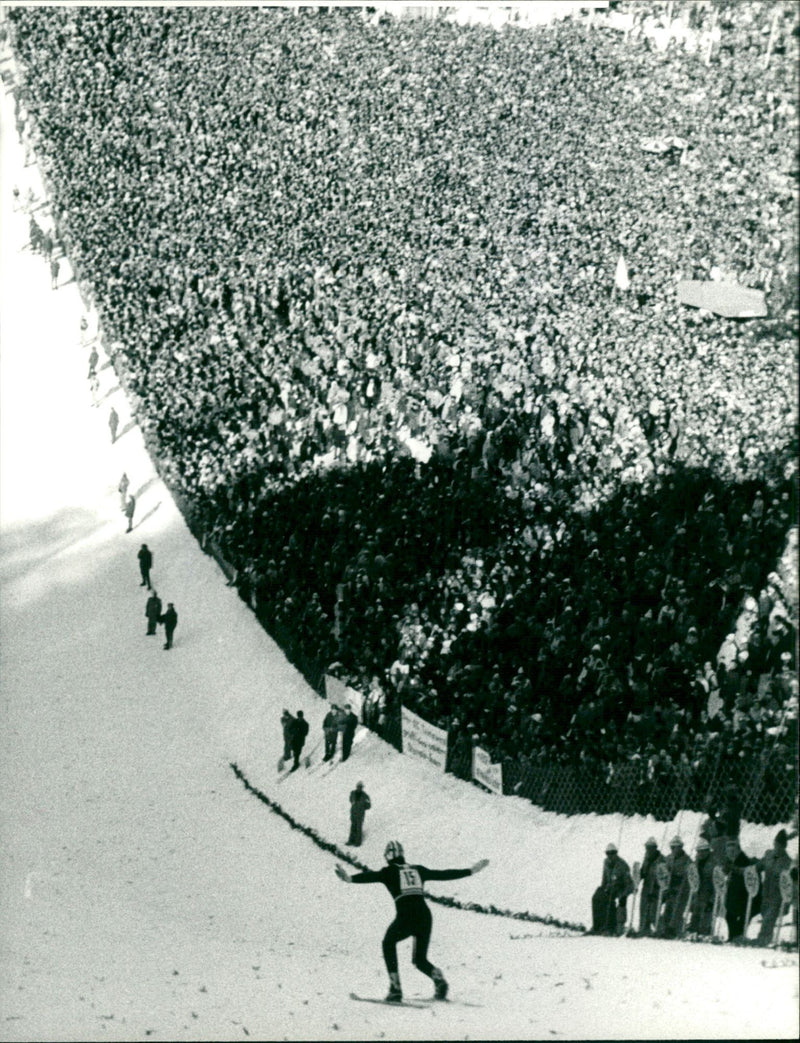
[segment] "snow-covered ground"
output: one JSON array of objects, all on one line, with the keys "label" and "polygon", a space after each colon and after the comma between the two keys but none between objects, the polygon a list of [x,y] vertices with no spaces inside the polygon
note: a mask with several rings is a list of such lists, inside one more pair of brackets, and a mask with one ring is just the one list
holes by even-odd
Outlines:
[{"label": "snow-covered ground", "polygon": [[[0,730],[0,1036],[3,1040],[727,1038],[798,1036],[797,957],[766,950],[643,940],[591,938],[526,922],[435,906],[431,956],[450,978],[454,1003],[420,1010],[353,1003],[348,993],[383,996],[386,985],[379,944],[393,909],[384,888],[347,886],[333,875],[335,860],[247,792],[229,766],[236,761],[251,783],[324,838],[342,846],[348,835],[348,792],[360,778],[373,799],[360,860],[378,867],[386,840],[400,838],[410,859],[441,868],[492,859],[481,875],[430,889],[459,899],[585,923],[609,839],[633,862],[650,833],[665,841],[679,828],[692,851],[699,817],[688,813],[666,827],[648,820],[545,814],[522,800],[494,797],[396,753],[367,732],[359,732],[351,761],[323,772],[319,765],[277,781],[281,709],[303,709],[312,726],[308,749],[319,740],[324,707],[192,539],[150,461],[110,365],[101,368],[100,404],[94,408],[87,378],[89,349],[80,339],[81,300],[67,269],[53,292],[46,265],[27,245],[28,215],[12,208],[12,186],[41,188],[16,139],[9,93],[2,92],[0,427],[0,669],[3,715]],[[143,541],[155,552],[154,586],[180,614],[174,650],[145,636],[144,596],[135,555]],[[410,966],[409,943],[402,943],[401,972],[407,997],[431,995],[431,984]],[[124,469],[138,501],[134,532],[126,534],[116,486]],[[745,825],[741,840],[746,851],[762,854],[777,829]],[[112,447],[106,420],[113,404],[124,432]],[[47,227],[47,206],[35,212]]]}]

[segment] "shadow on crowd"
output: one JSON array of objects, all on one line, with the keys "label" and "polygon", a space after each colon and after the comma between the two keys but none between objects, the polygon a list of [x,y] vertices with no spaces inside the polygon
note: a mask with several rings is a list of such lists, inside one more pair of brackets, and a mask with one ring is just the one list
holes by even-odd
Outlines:
[{"label": "shadow on crowd", "polygon": [[[368,723],[401,749],[400,705],[449,731],[448,770],[470,779],[473,747],[479,744],[503,765],[504,789],[560,813],[621,812],[671,820],[680,809],[701,809],[715,792],[734,782],[746,796],[745,813],[759,821],[778,822],[791,813],[796,742],[785,722],[787,658],[794,646],[789,624],[767,638],[756,627],[747,652],[730,670],[717,660],[721,643],[734,627],[745,597],[764,587],[786,540],[786,518],[797,518],[791,483],[780,478],[785,453],[763,462],[763,474],[775,476],[769,495],[786,509],[751,519],[752,502],[763,496],[764,482],[727,483],[705,469],[677,468],[650,492],[631,485],[590,514],[576,514],[563,487],[527,511],[505,492],[501,475],[482,470],[467,445],[422,467],[409,458],[336,469],[304,479],[288,491],[258,491],[252,479],[210,501],[184,508],[197,537],[224,562],[241,596],[318,692],[330,669],[364,692],[377,687],[382,695]],[[541,553],[524,536],[555,534]],[[761,606],[768,622],[773,605]]]}]

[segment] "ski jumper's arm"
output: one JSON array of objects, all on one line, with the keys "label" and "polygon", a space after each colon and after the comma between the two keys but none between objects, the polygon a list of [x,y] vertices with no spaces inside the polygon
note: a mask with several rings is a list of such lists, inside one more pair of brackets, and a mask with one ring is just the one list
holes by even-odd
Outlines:
[{"label": "ski jumper's arm", "polygon": [[377,871],[365,871],[350,875],[341,864],[337,863],[335,869],[336,875],[341,879],[349,883],[363,883],[386,882],[386,878],[385,869]]}]

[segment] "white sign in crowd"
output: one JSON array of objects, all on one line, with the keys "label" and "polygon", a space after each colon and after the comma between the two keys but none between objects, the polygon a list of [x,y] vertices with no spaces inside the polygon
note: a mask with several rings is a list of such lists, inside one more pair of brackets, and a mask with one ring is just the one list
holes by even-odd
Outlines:
[{"label": "white sign in crowd", "polygon": [[[448,739],[447,731],[431,724],[402,706],[402,734],[403,752],[428,760],[444,772],[446,766]],[[490,755],[484,750],[476,746],[472,752],[472,763],[471,770],[473,779],[491,791],[503,795],[502,765],[492,763]]]},{"label": "white sign in crowd", "polygon": [[430,724],[406,708],[402,706],[402,733],[403,753],[417,756],[429,761],[444,771],[446,763],[447,751],[447,731]]},{"label": "white sign in crowd", "polygon": [[492,762],[488,753],[480,747],[474,747],[472,753],[472,778],[490,790],[501,795],[503,791],[502,764]]}]

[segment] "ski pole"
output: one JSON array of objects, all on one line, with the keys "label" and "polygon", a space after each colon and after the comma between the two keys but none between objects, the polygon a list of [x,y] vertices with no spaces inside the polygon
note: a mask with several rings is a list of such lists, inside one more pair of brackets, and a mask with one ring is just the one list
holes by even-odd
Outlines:
[{"label": "ski pole", "polygon": [[685,932],[690,920],[694,899],[699,887],[699,872],[695,864],[691,863],[687,870],[687,878],[689,889],[689,894],[686,907],[683,918],[683,924],[682,933],[686,933]]},{"label": "ski pole", "polygon": [[304,759],[304,765],[307,769],[310,766],[313,755],[317,752],[321,745],[324,739],[320,739],[314,747],[310,752]]},{"label": "ski pole", "polygon": [[664,895],[670,880],[670,872],[665,862],[660,862],[656,865],[655,872],[655,876],[659,887],[658,902],[655,925],[655,933],[658,935]]}]

